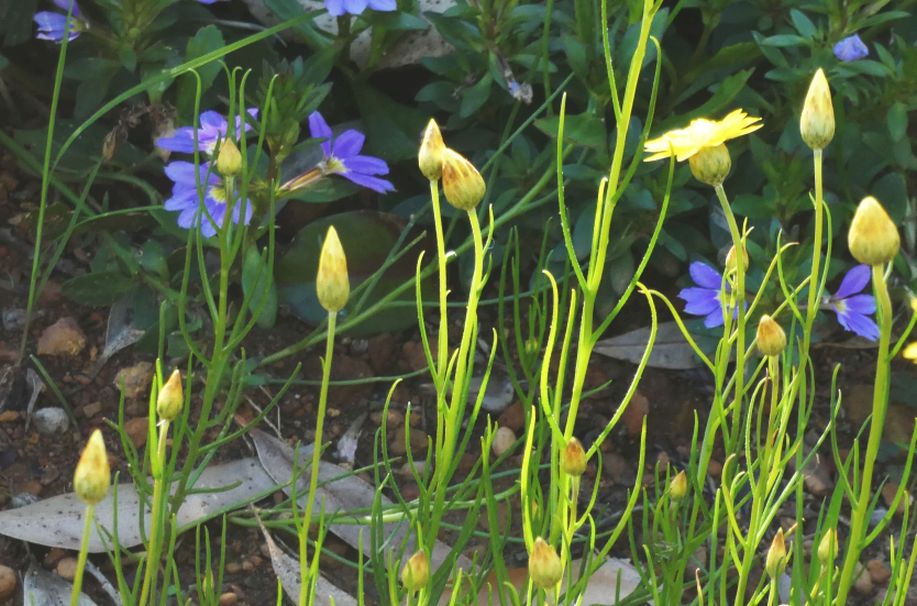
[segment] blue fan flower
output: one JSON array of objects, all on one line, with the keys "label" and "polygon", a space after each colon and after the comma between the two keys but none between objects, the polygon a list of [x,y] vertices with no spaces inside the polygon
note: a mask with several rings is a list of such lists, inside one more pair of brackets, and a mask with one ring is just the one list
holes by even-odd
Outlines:
[{"label": "blue fan flower", "polygon": [[876,311],[876,303],[874,297],[869,294],[858,294],[869,284],[871,273],[871,268],[864,264],[860,264],[848,271],[842,280],[838,290],[828,298],[827,307],[836,313],[838,322],[848,331],[874,341],[879,338],[879,328],[875,321],[869,316]]},{"label": "blue fan flower", "polygon": [[[228,122],[226,118],[216,111],[204,111],[199,118],[199,128],[187,127],[178,128],[171,136],[161,137],[156,140],[156,145],[162,149],[174,152],[187,153],[195,153],[195,129],[197,133],[197,143],[201,151],[208,155],[212,155],[217,144],[227,136]],[[235,120],[235,134],[238,140],[243,132],[250,132],[252,128],[251,124],[244,123],[238,115]],[[245,112],[253,118],[257,118],[258,112],[257,108],[251,108]]]},{"label": "blue fan flower", "polygon": [[[223,224],[229,203],[232,207],[232,221],[236,224],[242,223],[248,225],[252,216],[252,205],[248,199],[242,201],[236,196],[234,200],[229,201],[221,177],[214,171],[210,170],[210,163],[203,163],[196,167],[193,163],[182,161],[175,161],[166,165],[165,173],[174,183],[171,197],[164,202],[164,209],[179,212],[177,223],[181,228],[190,229],[199,225],[203,236],[212,237]],[[198,180],[202,185],[204,194],[202,205],[198,190]]]},{"label": "blue fan flower", "polygon": [[384,12],[388,12],[396,10],[396,0],[325,0],[324,4],[329,15],[336,17],[346,14],[359,15],[367,8],[377,11]]},{"label": "blue fan flower", "polygon": [[854,34],[841,40],[833,46],[833,50],[835,57],[841,61],[848,62],[859,60],[869,56],[869,50],[858,34]]},{"label": "blue fan flower", "polygon": [[389,168],[386,162],[380,158],[359,154],[365,142],[365,135],[354,129],[349,129],[335,136],[330,127],[317,110],[309,116],[309,126],[312,139],[323,139],[321,146],[324,156],[319,167],[323,175],[338,174],[358,185],[382,193],[395,190],[392,183],[375,175],[388,175]]},{"label": "blue fan flower", "polygon": [[81,20],[81,11],[75,0],[52,0],[53,4],[65,12],[61,13],[50,11],[41,11],[34,14],[33,19],[39,28],[35,38],[61,43],[67,29],[67,12],[72,4],[69,33],[68,37],[70,41],[76,39],[87,26],[85,22]]},{"label": "blue fan flower", "polygon": [[[702,262],[696,261],[689,265],[689,274],[698,286],[683,288],[677,296],[686,302],[684,311],[689,314],[704,316],[704,325],[708,328],[714,328],[724,324],[724,313],[721,298],[721,289],[724,285],[723,276],[712,267]],[[732,292],[727,280],[725,284],[726,293]],[[734,311],[734,315],[738,315],[738,307]]]}]

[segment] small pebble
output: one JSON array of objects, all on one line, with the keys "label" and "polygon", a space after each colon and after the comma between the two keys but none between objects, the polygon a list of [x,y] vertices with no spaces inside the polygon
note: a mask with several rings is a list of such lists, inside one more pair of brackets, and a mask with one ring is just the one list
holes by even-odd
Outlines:
[{"label": "small pebble", "polygon": [[91,418],[100,413],[102,409],[102,402],[97,401],[89,403],[83,406],[81,410],[82,414],[87,418]]},{"label": "small pebble", "polygon": [[16,592],[18,581],[16,573],[13,569],[4,565],[0,565],[0,602],[3,602],[12,598]]},{"label": "small pebble", "polygon": [[77,565],[77,559],[71,556],[67,556],[59,560],[55,568],[55,572],[62,578],[68,581],[72,581],[75,577]]},{"label": "small pebble", "polygon": [[37,410],[33,415],[32,421],[36,430],[43,435],[56,435],[65,432],[69,425],[69,419],[66,412],[63,408],[55,407],[48,407]]},{"label": "small pebble", "polygon": [[9,308],[2,311],[2,324],[5,330],[10,331],[15,331],[19,329],[24,325],[25,317],[25,309],[17,308]]},{"label": "small pebble", "polygon": [[11,509],[19,508],[36,503],[39,499],[36,495],[26,492],[21,492],[11,497],[9,504]]},{"label": "small pebble", "polygon": [[242,567],[240,563],[236,562],[228,562],[225,567],[225,572],[228,574],[237,574],[242,571]]},{"label": "small pebble", "polygon": [[37,345],[37,351],[39,355],[75,357],[83,350],[87,342],[86,336],[72,317],[65,317],[60,319],[54,324],[46,328],[39,337]]},{"label": "small pebble", "polygon": [[226,592],[221,594],[219,598],[219,606],[233,606],[238,603],[239,599],[238,595],[234,592]]},{"label": "small pebble", "polygon": [[866,567],[869,572],[872,582],[877,585],[883,585],[888,581],[891,576],[891,569],[887,563],[878,559],[872,559],[867,562]]},{"label": "small pebble", "polygon": [[502,426],[497,429],[494,435],[492,443],[492,449],[495,455],[499,456],[503,454],[512,447],[516,440],[516,436],[512,429]]},{"label": "small pebble", "polygon": [[873,582],[869,570],[865,567],[861,567],[853,586],[857,592],[863,595],[871,594],[873,590]]},{"label": "small pebble", "polygon": [[148,418],[147,416],[130,419],[125,422],[124,427],[126,433],[136,448],[141,449],[145,444],[148,437]]}]

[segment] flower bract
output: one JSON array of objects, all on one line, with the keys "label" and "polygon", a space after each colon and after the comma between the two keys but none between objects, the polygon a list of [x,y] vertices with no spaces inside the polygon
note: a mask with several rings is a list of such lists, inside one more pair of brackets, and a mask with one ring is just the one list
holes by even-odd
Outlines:
[{"label": "flower bract", "polygon": [[[176,129],[172,135],[165,137],[161,137],[156,140],[156,145],[161,148],[172,152],[195,153],[195,130],[198,149],[208,155],[212,154],[220,141],[227,137],[228,127],[228,121],[223,115],[215,111],[204,111],[199,118],[199,128],[183,127]],[[247,123],[243,125],[241,118],[236,116],[234,133],[236,140],[240,139],[243,128],[246,133],[252,131],[252,126]],[[253,118],[257,117],[259,111],[255,108],[246,109],[247,114]]]},{"label": "flower bract", "polygon": [[[70,31],[68,37],[70,41],[77,38],[87,26],[81,19],[81,11],[75,0],[52,0],[53,4],[65,12],[61,13],[50,11],[40,11],[34,14],[33,18],[38,28],[36,38],[60,43],[65,36],[65,32]],[[67,28],[67,11],[69,10],[72,2],[69,30]]]},{"label": "flower bract", "polygon": [[[182,161],[174,161],[165,166],[166,175],[174,182],[171,197],[164,201],[165,210],[180,212],[177,221],[178,225],[185,229],[191,229],[199,224],[203,236],[212,237],[223,223],[225,218],[229,201],[220,176],[210,168],[210,163],[203,163],[197,168],[193,163]],[[250,201],[246,199],[243,203],[236,197],[232,202],[232,221],[236,224],[249,224],[253,213]],[[203,205],[199,202],[198,179],[203,187]]]},{"label": "flower bract", "polygon": [[324,157],[319,166],[324,174],[338,174],[358,185],[380,193],[384,193],[395,190],[392,183],[377,176],[388,174],[389,168],[386,162],[379,158],[360,154],[365,141],[365,135],[354,129],[349,129],[335,136],[331,128],[319,112],[315,111],[309,117],[309,125],[311,137],[322,140],[321,147]]},{"label": "flower bract", "polygon": [[643,161],[653,161],[670,157],[674,155],[677,161],[687,160],[704,149],[714,148],[729,140],[751,133],[763,126],[760,118],[750,116],[743,110],[737,109],[720,120],[694,119],[687,127],[670,131],[659,137],[646,142],[644,148],[649,155]]},{"label": "flower bract", "polygon": [[856,61],[864,58],[869,55],[869,50],[858,34],[854,34],[841,40],[833,46],[833,52],[836,58],[841,61],[846,62]]},{"label": "flower bract", "polygon": [[358,15],[364,12],[368,8],[375,11],[386,12],[395,11],[397,7],[396,0],[325,0],[324,3],[326,9],[331,16],[337,17],[346,14]]},{"label": "flower bract", "polygon": [[[697,286],[685,288],[679,292],[678,297],[686,302],[684,311],[689,314],[704,316],[704,325],[708,328],[714,328],[724,324],[723,306],[721,300],[721,289],[724,283],[722,275],[712,267],[700,261],[690,263],[689,273]],[[725,287],[728,294],[731,290],[727,281]],[[738,314],[738,308],[735,308],[734,314]]]},{"label": "flower bract", "polygon": [[838,322],[847,330],[871,340],[877,340],[879,336],[879,328],[875,321],[869,316],[876,311],[876,305],[874,297],[869,294],[859,294],[869,283],[871,271],[869,266],[862,264],[853,268],[844,276],[838,289],[828,300],[827,306],[836,313]]}]

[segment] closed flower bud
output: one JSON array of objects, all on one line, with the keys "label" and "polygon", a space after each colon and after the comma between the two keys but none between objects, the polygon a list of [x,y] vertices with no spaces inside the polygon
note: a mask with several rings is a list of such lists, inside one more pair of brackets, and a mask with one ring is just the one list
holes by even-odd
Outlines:
[{"label": "closed flower bud", "polygon": [[242,163],[242,158],[239,150],[232,140],[227,138],[220,143],[216,164],[217,171],[224,177],[229,177],[237,175],[241,171]]},{"label": "closed flower bud", "polygon": [[758,323],[756,338],[757,348],[762,355],[769,356],[776,356],[783,352],[786,346],[787,341],[785,333],[779,324],[768,315],[764,313],[761,317]]},{"label": "closed flower bud", "polygon": [[317,294],[319,301],[323,308],[332,313],[340,311],[345,305],[349,296],[349,281],[345,254],[336,231],[332,225],[328,230],[320,255],[316,282]]},{"label": "closed flower bud", "polygon": [[551,589],[555,587],[563,575],[563,566],[556,550],[541,538],[537,537],[534,542],[529,558],[528,568],[530,577],[535,586],[544,589]]},{"label": "closed flower bud", "polygon": [[833,138],[835,130],[835,120],[832,100],[828,82],[822,69],[818,69],[811,81],[805,100],[800,120],[800,130],[803,141],[812,149],[824,149]]},{"label": "closed flower bud", "polygon": [[442,153],[442,180],[444,192],[447,200],[451,205],[461,210],[469,211],[474,209],[481,201],[485,193],[485,184],[482,177],[473,164],[460,154],[449,148],[445,148]]},{"label": "closed flower bud", "polygon": [[819,561],[823,564],[827,564],[834,561],[838,552],[838,543],[837,534],[834,529],[828,529],[819,543],[817,553]]},{"label": "closed flower bud", "polygon": [[401,581],[405,588],[410,591],[416,591],[422,588],[428,583],[430,576],[430,569],[429,560],[425,553],[421,550],[413,554],[408,560],[402,569],[401,574]]},{"label": "closed flower bud", "polygon": [[677,502],[683,499],[687,495],[688,486],[686,474],[684,469],[674,476],[674,478],[670,481],[669,490],[669,495],[672,500]]},{"label": "closed flower bud", "polygon": [[74,475],[74,490],[80,499],[89,505],[94,505],[101,501],[107,494],[110,483],[110,467],[104,441],[100,430],[96,429],[91,435],[85,447],[77,464]]},{"label": "closed flower bud", "polygon": [[[734,245],[730,247],[726,257],[725,264],[727,273],[733,273],[737,270],[736,263],[736,250]],[[749,263],[749,258],[747,250],[743,247],[742,253],[743,271],[748,269]]]},{"label": "closed flower bud", "polygon": [[569,440],[564,448],[561,452],[560,460],[562,469],[566,474],[577,477],[582,476],[586,469],[587,463],[586,454],[579,440],[574,437]]},{"label": "closed flower bud", "polygon": [[174,369],[169,378],[159,391],[156,404],[157,415],[162,419],[170,421],[174,420],[181,412],[184,401],[183,391],[180,370]]},{"label": "closed flower bud", "polygon": [[900,240],[897,228],[881,204],[873,196],[867,196],[860,203],[857,208],[848,232],[848,246],[852,256],[861,263],[869,265],[881,265],[890,261],[897,255],[900,245]]},{"label": "closed flower bud", "polygon": [[731,165],[731,158],[725,144],[720,144],[714,147],[705,147],[689,158],[689,164],[691,171],[695,178],[704,183],[715,187],[721,185],[730,171]]},{"label": "closed flower bud", "polygon": [[422,140],[418,155],[419,168],[426,178],[432,181],[438,180],[442,176],[443,166],[443,153],[445,149],[445,145],[439,128],[435,120],[431,118],[424,131]]},{"label": "closed flower bud", "polygon": [[783,573],[787,563],[787,554],[783,529],[779,528],[766,555],[765,569],[768,575],[774,580]]}]

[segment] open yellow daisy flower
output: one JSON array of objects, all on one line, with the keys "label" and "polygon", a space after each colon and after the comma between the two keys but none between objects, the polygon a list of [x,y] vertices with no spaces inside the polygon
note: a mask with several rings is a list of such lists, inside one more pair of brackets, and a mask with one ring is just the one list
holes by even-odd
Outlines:
[{"label": "open yellow daisy flower", "polygon": [[762,127],[761,118],[749,116],[744,110],[736,109],[720,120],[696,119],[691,121],[687,127],[670,131],[657,138],[645,142],[645,150],[649,155],[643,161],[653,161],[670,157],[674,155],[677,161],[687,160],[704,149],[717,147],[727,141],[750,133]]}]

